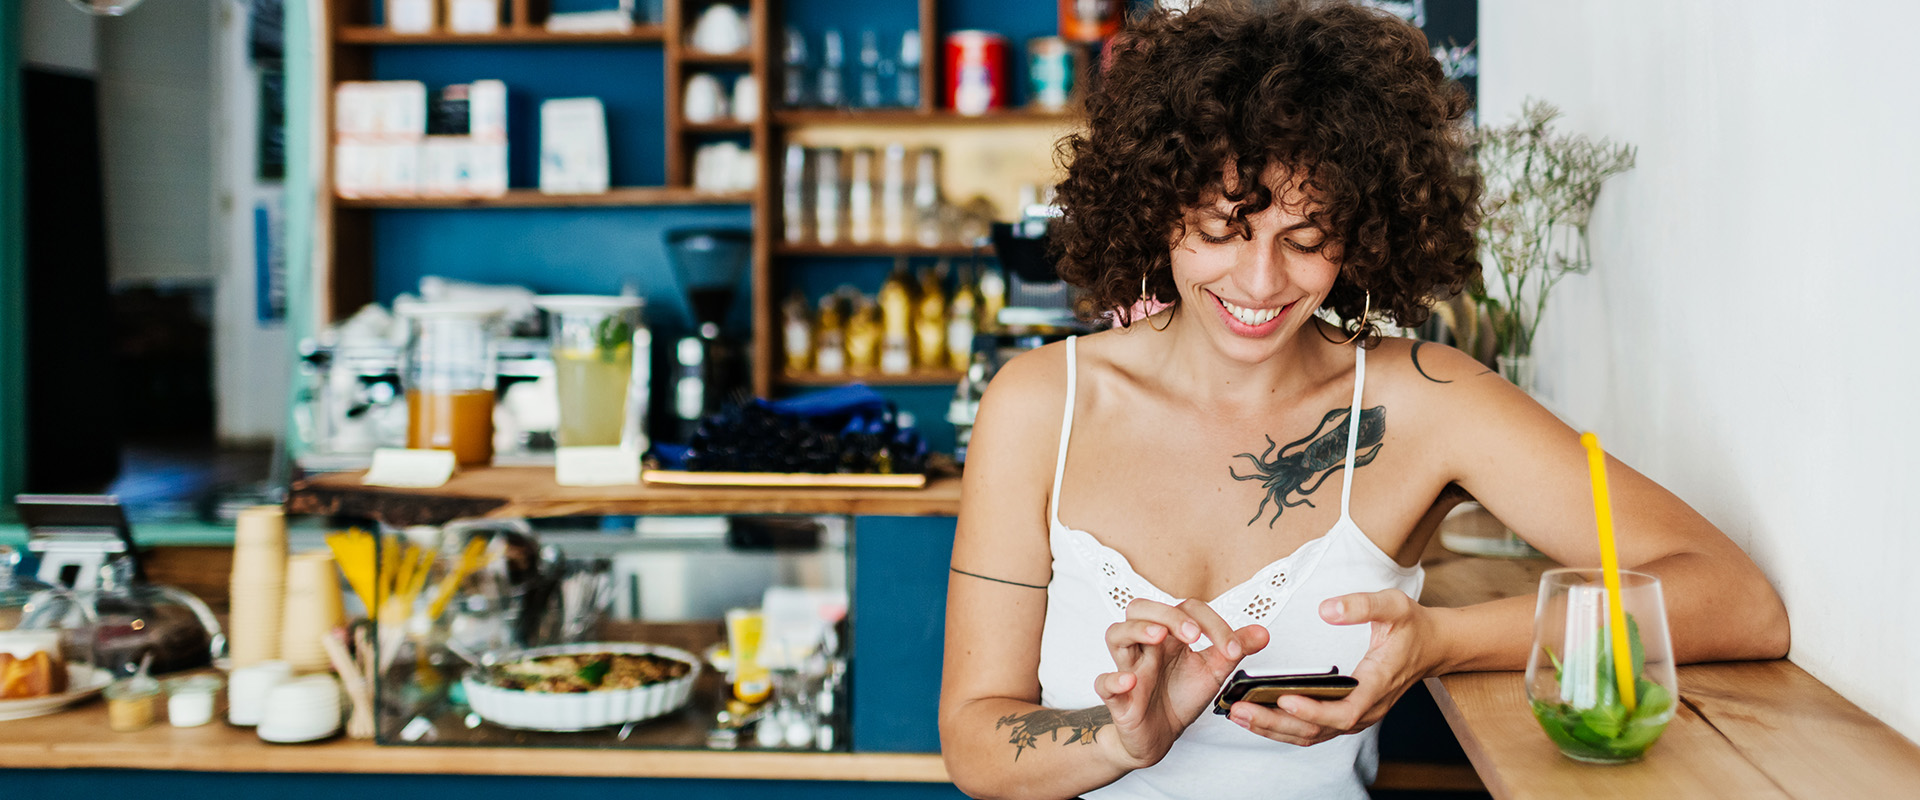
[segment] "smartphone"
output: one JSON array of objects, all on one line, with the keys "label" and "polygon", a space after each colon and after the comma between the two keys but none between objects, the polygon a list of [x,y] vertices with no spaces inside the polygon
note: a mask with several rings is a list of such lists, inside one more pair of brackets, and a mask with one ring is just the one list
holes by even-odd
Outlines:
[{"label": "smartphone", "polygon": [[1271,707],[1276,706],[1281,696],[1298,695],[1320,700],[1337,700],[1345,698],[1359,684],[1353,677],[1340,675],[1337,666],[1324,673],[1255,676],[1239,670],[1228,680],[1214,700],[1213,713],[1226,716],[1234,703],[1244,701]]}]

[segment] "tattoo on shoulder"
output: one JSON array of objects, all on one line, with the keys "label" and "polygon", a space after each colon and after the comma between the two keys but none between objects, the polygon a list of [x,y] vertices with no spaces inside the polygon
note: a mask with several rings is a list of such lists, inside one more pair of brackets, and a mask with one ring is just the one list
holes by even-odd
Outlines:
[{"label": "tattoo on shoulder", "polygon": [[1441,380],[1434,377],[1426,372],[1420,363],[1419,356],[1420,348],[1428,342],[1422,341],[1415,341],[1411,347],[1411,359],[1413,364],[1422,377],[1433,383],[1444,384],[1454,382],[1450,380]]},{"label": "tattoo on shoulder", "polygon": [[[1012,730],[1008,741],[1016,747],[1015,758],[1016,762],[1023,750],[1036,748],[1039,738],[1043,735],[1063,744],[1094,744],[1097,730],[1112,723],[1111,711],[1103,705],[1075,710],[1043,708],[1024,714],[1006,716],[996,721],[995,730],[1011,726]],[[1062,730],[1068,737],[1061,743]]]},{"label": "tattoo on shoulder", "polygon": [[[1230,476],[1239,481],[1259,480],[1266,491],[1255,514],[1247,524],[1251,527],[1265,512],[1270,501],[1276,504],[1268,524],[1270,528],[1286,508],[1301,506],[1315,507],[1308,497],[1345,465],[1349,408],[1336,408],[1327,413],[1313,433],[1282,446],[1276,446],[1271,436],[1266,436],[1268,447],[1260,456],[1245,452],[1234,457],[1252,461],[1252,474],[1241,475],[1230,465]],[[1385,425],[1384,405],[1361,410],[1355,447],[1354,469],[1368,465],[1381,450]]]}]

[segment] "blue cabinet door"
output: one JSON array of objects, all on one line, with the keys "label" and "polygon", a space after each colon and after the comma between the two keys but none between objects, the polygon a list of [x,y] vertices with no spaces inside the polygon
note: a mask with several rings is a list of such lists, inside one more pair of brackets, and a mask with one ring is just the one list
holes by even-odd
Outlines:
[{"label": "blue cabinet door", "polygon": [[860,752],[938,752],[937,708],[941,673],[947,579],[956,521],[950,517],[860,517],[855,519],[851,622],[853,648],[850,701],[852,748]]}]

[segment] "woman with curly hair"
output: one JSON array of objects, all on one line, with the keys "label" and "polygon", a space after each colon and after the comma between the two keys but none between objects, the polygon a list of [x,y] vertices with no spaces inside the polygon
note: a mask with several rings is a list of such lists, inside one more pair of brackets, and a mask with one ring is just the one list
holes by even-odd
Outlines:
[{"label": "woman with curly hair", "polygon": [[[1143,320],[1121,311],[1121,327],[1027,352],[999,371],[981,405],[970,449],[950,578],[940,725],[947,768],[959,788],[978,797],[1363,797],[1375,765],[1374,724],[1414,681],[1452,671],[1522,668],[1530,639],[1530,597],[1447,610],[1418,605],[1426,537],[1463,488],[1546,554],[1567,565],[1598,562],[1583,449],[1574,430],[1458,350],[1380,336],[1376,319],[1412,326],[1478,269],[1473,234],[1478,188],[1461,127],[1467,101],[1443,76],[1420,32],[1383,13],[1340,3],[1282,3],[1276,9],[1212,0],[1183,15],[1149,14],[1113,46],[1104,88],[1088,101],[1088,128],[1062,144],[1069,175],[1059,188],[1061,273],[1101,309],[1166,306]],[[1747,555],[1684,502],[1616,460],[1610,463],[1623,564],[1663,578],[1678,659],[1778,658],[1787,650],[1785,607]],[[1283,697],[1277,707],[1236,702],[1226,716],[1204,712],[1236,668],[1252,673],[1323,672],[1332,665],[1359,683],[1344,700]],[[1315,318],[1324,308],[1347,322],[1340,327]]]}]

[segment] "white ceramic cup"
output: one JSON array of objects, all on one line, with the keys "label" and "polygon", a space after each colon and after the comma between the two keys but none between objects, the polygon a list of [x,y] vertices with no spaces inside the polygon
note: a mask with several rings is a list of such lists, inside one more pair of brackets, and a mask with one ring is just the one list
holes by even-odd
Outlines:
[{"label": "white ceramic cup", "polygon": [[689,123],[700,124],[716,122],[728,113],[725,93],[718,78],[710,73],[697,73],[688,78],[683,96],[683,115]]},{"label": "white ceramic cup", "polygon": [[338,732],[341,722],[341,694],[336,679],[330,675],[309,675],[278,684],[269,691],[263,705],[263,713],[256,733],[262,740],[279,743],[307,742],[325,738]]},{"label": "white ceramic cup", "polygon": [[260,662],[251,666],[234,669],[228,677],[229,723],[238,726],[254,726],[260,723],[267,695],[272,688],[291,679],[292,667],[288,662],[275,660]]}]

